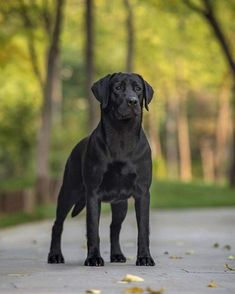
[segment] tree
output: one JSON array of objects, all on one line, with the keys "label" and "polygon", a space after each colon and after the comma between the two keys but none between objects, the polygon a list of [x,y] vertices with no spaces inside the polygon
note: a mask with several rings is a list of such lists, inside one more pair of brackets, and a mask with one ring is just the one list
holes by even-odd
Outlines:
[{"label": "tree", "polygon": [[[43,79],[38,62],[38,58],[35,47],[34,34],[34,25],[29,13],[29,7],[25,4],[24,0],[19,0],[19,9],[24,25],[26,33],[28,47],[34,73],[38,81],[43,96],[41,115],[41,122],[39,130],[37,147],[36,162],[36,190],[38,202],[43,203],[48,202],[50,198],[49,191],[50,180],[49,177],[49,159],[50,143],[52,120],[52,109],[53,94],[59,92],[55,92],[55,89],[60,86],[58,80],[58,69],[60,42],[60,36],[62,28],[63,14],[64,4],[65,0],[56,0],[55,13],[54,17],[49,15],[47,7],[47,1],[44,1],[44,5],[42,10],[42,14],[44,21],[44,27],[48,37],[48,45],[46,55],[46,61],[45,78]],[[53,17],[54,19],[54,23],[52,23]]]},{"label": "tree", "polygon": [[126,44],[127,48],[126,61],[126,71],[128,72],[132,72],[133,70],[133,66],[134,48],[134,21],[132,5],[131,6],[130,0],[124,0],[124,4],[126,9],[127,14],[126,21],[126,26],[127,40]]},{"label": "tree", "polygon": [[[202,0],[203,7],[196,4],[190,0],[184,0],[185,4],[194,11],[203,17],[211,28],[221,48],[222,52],[224,56],[231,73],[233,81],[233,100],[235,99],[235,58],[233,55],[230,42],[226,36],[221,24],[216,14],[215,9],[215,1],[207,0]],[[233,158],[231,162],[229,177],[230,182],[231,186],[235,187],[235,140],[233,140],[233,155],[232,153]],[[235,123],[233,123],[233,136],[235,139]],[[233,115],[235,114],[235,110],[233,108]],[[235,109],[235,106],[234,100],[233,105]]]},{"label": "tree", "polygon": [[91,91],[91,87],[94,80],[94,5],[93,0],[86,0],[85,3],[86,3],[85,14],[85,30],[86,34],[85,47],[85,73],[86,77],[85,82],[85,95],[88,101],[88,107],[89,105],[88,114],[88,124],[89,130],[92,130],[96,126],[98,119],[98,113],[97,108],[98,104]]},{"label": "tree", "polygon": [[179,152],[179,156],[180,172],[181,180],[184,181],[190,181],[192,178],[191,156],[191,152],[189,134],[189,130],[187,113],[186,94],[181,89],[180,93],[179,98],[177,118],[178,138]]},{"label": "tree", "polygon": [[216,124],[215,157],[216,179],[222,182],[227,174],[226,165],[229,162],[232,133],[232,123],[231,114],[230,101],[231,80],[228,75],[228,73],[226,73],[223,78],[222,81],[218,96],[218,111]]},{"label": "tree", "polygon": [[50,139],[51,134],[52,112],[52,103],[53,83],[55,78],[58,55],[60,46],[60,36],[62,28],[63,12],[64,4],[65,0],[56,0],[56,11],[54,25],[51,38],[48,49],[46,74],[43,94],[42,117],[41,126],[39,132],[37,151],[37,167],[36,171],[37,179],[36,188],[39,199],[43,202],[47,202],[49,198],[49,161]]},{"label": "tree", "polygon": [[179,166],[178,159],[177,136],[177,126],[176,122],[178,103],[177,98],[172,96],[169,96],[166,105],[166,153],[167,173],[169,178],[174,179],[178,178],[178,164]]}]

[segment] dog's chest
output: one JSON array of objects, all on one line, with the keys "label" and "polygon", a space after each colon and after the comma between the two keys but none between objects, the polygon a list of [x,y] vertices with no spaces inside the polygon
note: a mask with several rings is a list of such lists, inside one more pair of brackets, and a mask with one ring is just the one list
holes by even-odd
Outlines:
[{"label": "dog's chest", "polygon": [[114,202],[123,200],[129,198],[133,194],[135,190],[136,182],[137,175],[135,166],[131,162],[125,161],[113,161],[107,165],[107,168],[103,175],[102,181],[99,187],[98,192],[103,201]]}]

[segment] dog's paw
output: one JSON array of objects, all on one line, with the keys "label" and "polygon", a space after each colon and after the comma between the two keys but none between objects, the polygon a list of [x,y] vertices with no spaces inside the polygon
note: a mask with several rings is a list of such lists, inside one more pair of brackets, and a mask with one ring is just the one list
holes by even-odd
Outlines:
[{"label": "dog's paw", "polygon": [[146,256],[148,257],[137,257],[136,264],[138,266],[154,266],[155,264],[155,263],[152,257],[150,256]]},{"label": "dog's paw", "polygon": [[48,256],[48,263],[51,264],[58,264],[63,263],[65,262],[62,253],[56,253],[50,252]]},{"label": "dog's paw", "polygon": [[112,262],[121,263],[125,263],[126,261],[126,257],[122,254],[112,254],[110,258],[111,263]]},{"label": "dog's paw", "polygon": [[85,266],[104,266],[104,261],[102,257],[100,256],[94,256],[92,257],[87,257],[87,258],[84,263]]}]

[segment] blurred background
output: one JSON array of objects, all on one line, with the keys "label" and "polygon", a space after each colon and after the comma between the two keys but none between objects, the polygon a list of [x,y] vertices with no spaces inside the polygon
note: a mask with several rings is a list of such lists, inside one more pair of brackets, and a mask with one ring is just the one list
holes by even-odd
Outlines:
[{"label": "blurred background", "polygon": [[91,94],[90,87],[94,81],[109,73],[122,71],[139,73],[154,87],[155,95],[150,106],[150,111],[144,113],[144,126],[152,148],[153,162],[152,208],[223,206],[235,205],[235,43],[235,0],[116,0],[11,0],[0,2],[0,227],[20,222],[48,217],[55,214],[55,203],[66,160],[75,144],[95,127],[99,118],[99,105]]}]

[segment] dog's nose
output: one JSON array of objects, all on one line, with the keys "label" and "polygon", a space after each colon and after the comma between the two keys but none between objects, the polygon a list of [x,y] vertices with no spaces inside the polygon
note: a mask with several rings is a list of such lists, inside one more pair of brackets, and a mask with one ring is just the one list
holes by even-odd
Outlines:
[{"label": "dog's nose", "polygon": [[127,100],[128,105],[132,107],[136,105],[137,105],[138,101],[139,100],[135,97],[129,97]]}]

